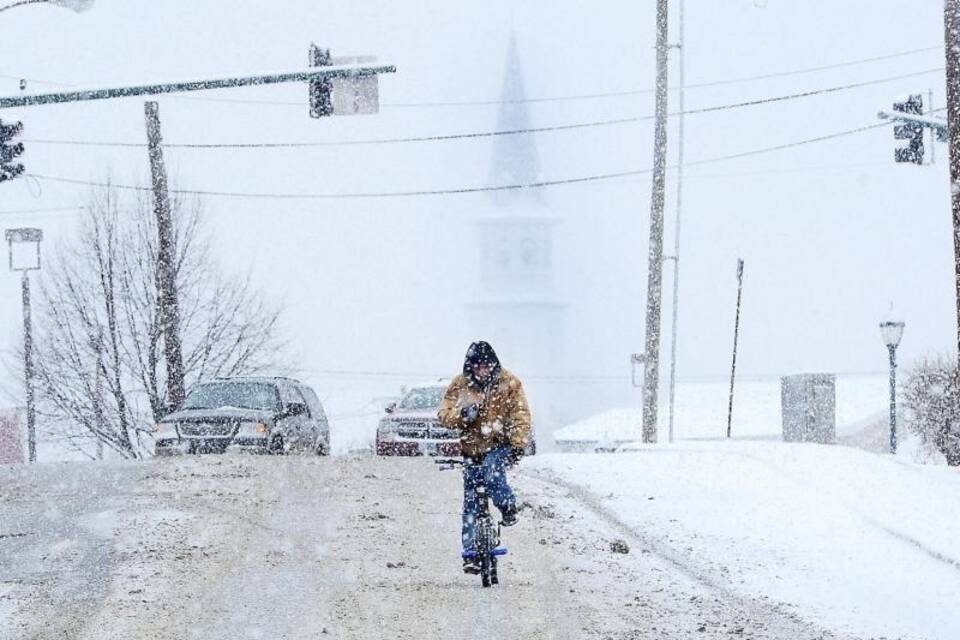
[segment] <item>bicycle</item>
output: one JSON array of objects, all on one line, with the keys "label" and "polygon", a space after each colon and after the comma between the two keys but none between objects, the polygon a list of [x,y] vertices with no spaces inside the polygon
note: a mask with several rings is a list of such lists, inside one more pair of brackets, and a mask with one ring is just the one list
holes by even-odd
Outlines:
[{"label": "bicycle", "polygon": [[[480,502],[480,512],[476,519],[475,530],[475,551],[462,553],[464,559],[476,558],[480,566],[480,574],[483,588],[498,584],[497,558],[506,555],[509,551],[500,545],[500,523],[495,524],[489,508],[489,498],[485,485],[481,482],[477,488],[477,492]],[[462,468],[465,464],[461,458],[436,459],[439,470],[452,470],[458,468]]]}]

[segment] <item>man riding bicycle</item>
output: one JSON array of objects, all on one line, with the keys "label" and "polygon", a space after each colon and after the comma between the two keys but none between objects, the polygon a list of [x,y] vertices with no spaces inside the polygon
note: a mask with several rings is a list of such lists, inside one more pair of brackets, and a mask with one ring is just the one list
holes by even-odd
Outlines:
[{"label": "man riding bicycle", "polygon": [[479,573],[479,567],[473,556],[475,535],[475,519],[482,505],[476,488],[485,486],[491,500],[500,512],[503,526],[511,526],[517,523],[516,497],[507,482],[506,468],[518,462],[523,456],[530,437],[531,416],[522,384],[516,376],[502,367],[494,350],[488,343],[481,341],[470,345],[465,358],[462,374],[455,377],[447,389],[439,411],[440,423],[460,432],[461,451],[464,461],[464,497],[462,535],[465,573]]}]

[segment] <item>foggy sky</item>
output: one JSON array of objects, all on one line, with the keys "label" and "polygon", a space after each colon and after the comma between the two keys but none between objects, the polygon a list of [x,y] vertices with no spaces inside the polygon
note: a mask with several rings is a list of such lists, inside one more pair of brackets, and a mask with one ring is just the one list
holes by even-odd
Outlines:
[{"label": "foggy sky", "polygon": [[[891,303],[907,324],[902,350],[904,360],[951,347],[954,340],[952,258],[945,144],[936,146],[937,165],[922,168],[894,165],[892,128],[882,128],[836,140],[687,169],[685,184],[681,271],[680,376],[717,376],[729,366],[737,256],[747,261],[739,370],[747,374],[883,370],[887,358],[876,327]],[[334,55],[373,54],[399,68],[380,84],[384,104],[498,99],[508,36],[515,32],[530,98],[653,88],[653,2],[458,3],[436,2],[150,2],[146,0],[98,0],[87,14],[34,5],[0,14],[0,94],[17,93],[19,78],[89,85],[304,67],[310,41],[332,48]],[[470,220],[495,205],[487,194],[413,198],[296,200],[206,198],[207,224],[225,266],[249,275],[285,308],[284,322],[296,346],[305,380],[327,369],[430,372],[456,370],[469,336],[464,305],[476,297],[476,236]],[[942,3],[932,0],[787,1],[687,0],[686,84],[800,69],[942,44]],[[558,292],[568,303],[566,367],[569,374],[627,375],[627,355],[642,348],[650,180],[643,177],[545,189],[542,198],[562,220],[555,241]],[[491,139],[449,142],[268,150],[167,150],[172,181],[181,188],[262,193],[337,193],[456,188],[489,184]],[[343,141],[494,130],[497,107],[384,107],[380,116],[310,120],[304,86],[293,85],[158,98],[167,142]],[[933,90],[937,107],[943,104],[943,73],[803,99],[687,117],[687,162],[783,144],[876,123],[876,112],[907,92]],[[638,123],[535,135],[542,179],[550,180],[651,167],[652,123]],[[142,99],[6,110],[2,117],[24,119],[27,139],[144,140]],[[943,67],[941,50],[857,66],[686,91],[688,110]],[[78,147],[28,142],[27,170],[58,177],[147,184],[146,150]],[[652,95],[529,104],[532,126],[548,126],[651,114]],[[43,182],[40,197],[32,197],[27,180],[0,185],[0,212],[83,204],[87,188]],[[12,348],[21,340],[18,278],[0,275],[2,346]],[[69,213],[0,215],[3,226],[37,225],[47,232],[46,253],[70,230],[75,216]],[[672,253],[674,177],[669,177],[666,254]],[[271,105],[194,99],[202,95],[235,100],[295,102]],[[670,165],[676,161],[676,128],[672,121]],[[669,335],[669,297],[664,298],[665,345]],[[31,80],[31,91],[53,88]]]}]

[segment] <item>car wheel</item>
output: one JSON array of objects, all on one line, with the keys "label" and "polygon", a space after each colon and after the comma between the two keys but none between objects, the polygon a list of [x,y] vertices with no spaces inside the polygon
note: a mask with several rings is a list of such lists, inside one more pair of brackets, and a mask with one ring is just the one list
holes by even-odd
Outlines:
[{"label": "car wheel", "polygon": [[269,450],[270,454],[275,455],[284,455],[285,451],[282,436],[275,436],[270,443]]}]

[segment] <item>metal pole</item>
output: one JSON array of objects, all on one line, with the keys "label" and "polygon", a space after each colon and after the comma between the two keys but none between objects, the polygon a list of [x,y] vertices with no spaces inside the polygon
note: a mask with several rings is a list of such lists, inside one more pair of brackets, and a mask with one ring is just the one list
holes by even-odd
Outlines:
[{"label": "metal pole", "polygon": [[165,83],[156,83],[130,86],[72,90],[34,95],[0,96],[0,108],[8,108],[80,101],[133,97],[143,95],[156,95],[169,93],[277,84],[327,78],[356,78],[385,73],[394,73],[397,67],[390,65],[367,66],[363,65],[339,65],[302,71],[260,74],[256,75]]},{"label": "metal pole", "polygon": [[888,345],[890,372],[890,450],[891,454],[896,454],[897,446],[896,421],[896,346]]},{"label": "metal pole", "polygon": [[[936,161],[936,156],[935,151],[937,144],[937,135],[936,130],[932,127],[928,127],[930,136],[930,164],[933,165]],[[933,105],[934,98],[933,89],[928,90],[928,116],[932,118],[935,116],[934,103]]]},{"label": "metal pole", "polygon": [[656,58],[657,63],[654,150],[654,164],[651,201],[645,349],[646,353],[643,407],[643,442],[653,443],[657,441],[657,401],[659,381],[659,364],[663,255],[663,218],[667,145],[668,23],[668,0],[657,0],[657,35]]},{"label": "metal pole", "polygon": [[161,328],[163,332],[167,379],[167,403],[172,408],[179,408],[185,396],[184,377],[179,328],[180,321],[175,269],[176,251],[167,185],[167,180],[162,151],[162,140],[157,102],[147,101],[145,105],[146,127],[154,197],[154,210],[157,220],[158,242],[158,279]]},{"label": "metal pole", "polygon": [[35,411],[33,379],[32,334],[30,287],[28,272],[22,271],[22,302],[24,333],[24,361],[27,429],[28,447],[28,460],[32,463],[36,461],[36,450]]},{"label": "metal pole", "polygon": [[732,418],[734,394],[735,374],[737,356],[740,313],[741,305],[744,262],[742,259],[738,259],[737,275],[738,281],[738,288],[736,308],[734,337],[731,373],[728,411],[727,432],[727,438],[730,438],[732,434]]},{"label": "metal pole", "polygon": [[98,327],[96,336],[92,336],[92,345],[96,352],[96,363],[94,393],[94,420],[96,452],[96,460],[102,460],[104,451],[103,446],[102,434],[104,433],[104,415],[102,397],[103,378],[102,374],[103,368],[103,341],[102,330]]},{"label": "metal pole", "polygon": [[955,277],[957,340],[957,357],[960,361],[960,33],[960,0],[945,0],[944,5],[946,76],[946,85],[947,115],[949,142],[949,161],[951,204],[955,258]]},{"label": "metal pole", "polygon": [[677,360],[677,345],[679,302],[679,277],[682,198],[682,187],[684,168],[684,48],[684,0],[679,0],[677,57],[678,63],[677,73],[678,89],[678,145],[676,206],[674,240],[671,329],[670,366],[668,434],[668,441],[672,443],[674,439],[675,399]]}]

